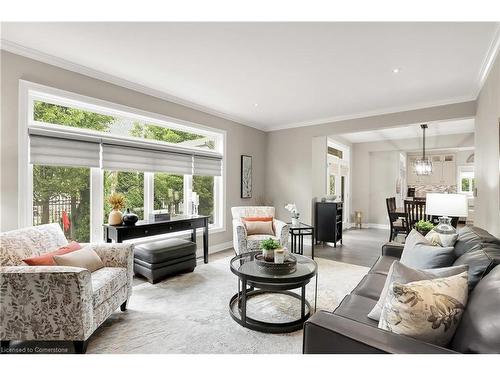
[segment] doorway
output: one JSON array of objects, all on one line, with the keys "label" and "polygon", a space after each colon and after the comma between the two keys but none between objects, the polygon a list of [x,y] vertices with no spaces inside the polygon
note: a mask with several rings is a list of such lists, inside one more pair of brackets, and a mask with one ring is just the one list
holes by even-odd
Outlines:
[{"label": "doorway", "polygon": [[328,138],[327,157],[327,182],[326,191],[328,195],[337,197],[335,198],[344,202],[343,217],[343,227],[347,229],[350,222],[350,196],[349,192],[350,170],[350,147],[346,145]]}]

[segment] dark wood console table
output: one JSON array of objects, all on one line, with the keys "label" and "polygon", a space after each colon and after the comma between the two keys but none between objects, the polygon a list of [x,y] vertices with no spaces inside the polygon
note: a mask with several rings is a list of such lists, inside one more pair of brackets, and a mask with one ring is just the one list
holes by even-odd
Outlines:
[{"label": "dark wood console table", "polygon": [[208,263],[208,222],[209,216],[198,215],[192,216],[179,215],[174,217],[167,221],[158,221],[154,222],[145,220],[138,221],[135,225],[112,225],[104,224],[104,239],[107,243],[113,241],[120,243],[126,240],[176,232],[191,230],[191,241],[196,243],[196,230],[203,227],[203,243],[204,263]]}]

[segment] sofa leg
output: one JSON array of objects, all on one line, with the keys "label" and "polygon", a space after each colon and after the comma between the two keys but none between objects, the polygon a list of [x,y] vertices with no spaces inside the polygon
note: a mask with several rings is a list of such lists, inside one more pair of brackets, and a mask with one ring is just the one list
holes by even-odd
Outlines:
[{"label": "sofa leg", "polygon": [[0,342],[0,354],[4,351],[2,350],[1,349],[5,349],[9,348],[10,344],[10,340],[1,340]]},{"label": "sofa leg", "polygon": [[125,311],[127,310],[128,300],[128,298],[126,301],[122,303],[120,307],[121,311]]},{"label": "sofa leg", "polygon": [[75,341],[73,342],[74,344],[75,353],[78,354],[84,354],[86,353],[89,339],[88,339],[84,341]]}]

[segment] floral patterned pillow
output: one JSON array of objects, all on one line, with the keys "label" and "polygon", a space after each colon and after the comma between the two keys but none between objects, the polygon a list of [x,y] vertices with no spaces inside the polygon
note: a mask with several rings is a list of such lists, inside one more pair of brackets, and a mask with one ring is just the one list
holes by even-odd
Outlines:
[{"label": "floral patterned pillow", "polygon": [[384,305],[378,327],[399,334],[403,334],[419,340],[442,346],[448,345],[452,338],[459,323],[467,302],[468,294],[467,271],[457,275],[429,280],[424,280],[403,284],[395,282],[390,286],[388,296]]}]

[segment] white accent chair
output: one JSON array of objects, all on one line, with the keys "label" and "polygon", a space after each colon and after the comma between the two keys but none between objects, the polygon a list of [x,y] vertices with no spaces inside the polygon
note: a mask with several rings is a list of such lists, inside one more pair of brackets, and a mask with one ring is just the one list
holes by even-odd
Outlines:
[{"label": "white accent chair", "polygon": [[76,353],[85,353],[90,335],[118,308],[125,312],[128,300],[132,293],[133,263],[133,245],[117,243],[88,245],[98,254],[105,266],[91,273],[85,268],[62,266],[28,266],[21,260],[54,250],[68,243],[59,224],[54,223],[0,233],[0,338],[2,347],[7,347],[12,340],[35,341],[73,341]]},{"label": "white accent chair", "polygon": [[[289,231],[289,227],[286,223],[275,218],[275,208],[271,206],[242,206],[238,207],[232,207],[231,209],[233,220],[233,246],[236,254],[240,254],[252,251],[259,250],[260,244],[261,241],[270,237],[279,241],[282,246],[284,247],[288,246]],[[242,219],[247,217],[273,217],[274,236],[266,235],[248,235]]]}]

